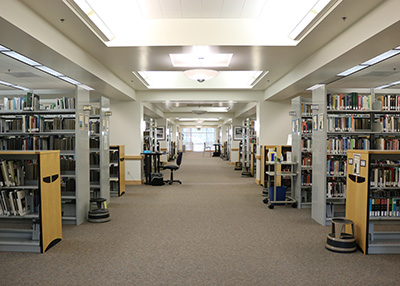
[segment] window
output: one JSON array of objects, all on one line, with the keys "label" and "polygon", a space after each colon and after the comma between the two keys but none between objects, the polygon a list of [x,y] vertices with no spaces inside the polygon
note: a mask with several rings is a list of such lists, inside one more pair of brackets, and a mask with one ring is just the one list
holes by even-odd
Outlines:
[{"label": "window", "polygon": [[190,150],[196,152],[203,152],[205,142],[208,147],[209,145],[211,148],[216,141],[215,134],[215,128],[199,128],[201,129],[193,128],[182,128],[183,138],[183,142],[181,144],[186,145],[186,150]]}]

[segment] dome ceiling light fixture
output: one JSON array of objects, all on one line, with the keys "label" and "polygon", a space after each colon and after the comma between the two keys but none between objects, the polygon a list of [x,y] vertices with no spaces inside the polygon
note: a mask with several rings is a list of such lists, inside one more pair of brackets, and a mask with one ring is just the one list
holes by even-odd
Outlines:
[{"label": "dome ceiling light fixture", "polygon": [[199,108],[191,111],[193,112],[193,113],[197,115],[202,115],[206,113],[207,113],[207,111],[203,109],[201,109],[201,105],[199,103]]},{"label": "dome ceiling light fixture", "polygon": [[210,69],[191,69],[183,72],[183,74],[187,77],[200,83],[202,83],[208,80],[212,79],[218,75],[218,71]]}]

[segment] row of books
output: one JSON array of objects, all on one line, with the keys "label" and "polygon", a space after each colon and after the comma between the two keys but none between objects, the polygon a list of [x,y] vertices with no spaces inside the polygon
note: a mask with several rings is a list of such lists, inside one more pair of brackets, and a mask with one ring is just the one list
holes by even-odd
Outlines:
[{"label": "row of books", "polygon": [[357,130],[362,130],[371,129],[370,119],[369,117],[365,118],[365,115],[357,115],[343,116],[339,116],[329,115],[327,119],[327,131],[330,132],[353,132]]},{"label": "row of books", "polygon": [[4,97],[3,100],[3,110],[11,110],[22,111],[26,110],[31,111],[40,109],[40,97],[33,93],[29,92],[23,97],[18,97],[10,98]]},{"label": "row of books", "polygon": [[56,130],[75,130],[75,119],[73,118],[56,117],[52,118],[46,118],[42,116],[38,115],[22,115],[17,117],[11,118],[4,118],[0,120],[0,132],[4,133],[11,132],[23,132],[21,133],[30,132],[28,133],[37,132],[50,132]]},{"label": "row of books", "polygon": [[91,148],[95,149],[100,148],[100,139],[98,138],[90,138],[89,143],[89,148]]},{"label": "row of books", "polygon": [[334,181],[336,182],[328,182],[327,185],[327,198],[345,198],[346,196],[346,183],[344,182],[340,182]]},{"label": "row of books", "polygon": [[62,179],[61,177],[61,194],[70,194],[75,193],[75,182],[76,182],[74,178],[67,178],[63,177]]},{"label": "row of books", "polygon": [[302,134],[308,133],[312,133],[312,120],[310,119],[303,119],[302,122],[301,130]]},{"label": "row of books", "polygon": [[367,138],[362,138],[340,137],[336,137],[334,138],[329,138],[327,144],[327,150],[328,154],[346,154],[347,150],[360,149],[365,150],[369,150],[370,148],[370,140]]},{"label": "row of books", "polygon": [[118,175],[119,169],[119,167],[114,165],[110,165],[109,172],[110,172],[110,176],[114,176],[114,177]]},{"label": "row of books", "polygon": [[110,152],[109,154],[109,158],[110,162],[118,162],[119,160],[119,156],[118,152]]},{"label": "row of books", "polygon": [[96,121],[90,121],[89,128],[89,130],[91,134],[96,133],[100,133],[100,122]]},{"label": "row of books", "polygon": [[90,170],[90,182],[100,182],[100,171],[96,170]]},{"label": "row of books", "polygon": [[34,111],[46,109],[75,109],[75,97],[63,97],[54,99],[51,103],[41,103],[39,95],[29,92],[25,96],[21,97],[20,96],[11,98],[5,97],[3,99],[3,103],[1,109],[9,111],[9,110],[16,111]]},{"label": "row of books", "polygon": [[63,97],[61,98],[57,98],[51,103],[44,106],[44,109],[54,109],[59,110],[70,109],[74,109],[76,108],[75,103],[75,98],[73,97]]},{"label": "row of books", "polygon": [[302,158],[301,161],[301,166],[304,167],[312,167],[312,157],[310,156],[306,156]]},{"label": "row of books", "polygon": [[400,217],[400,198],[370,198],[369,205],[369,213],[370,217]]},{"label": "row of books", "polygon": [[115,181],[110,181],[110,192],[118,192],[119,190],[119,182]]},{"label": "row of books", "polygon": [[400,187],[400,167],[396,166],[397,167],[387,167],[371,168],[370,173],[370,186],[373,187]]},{"label": "row of books", "polygon": [[306,138],[302,139],[302,151],[311,151],[312,149],[312,139],[310,138],[304,139]]},{"label": "row of books", "polygon": [[16,161],[8,160],[10,161],[2,160],[0,162],[1,173],[0,171],[0,186],[4,186],[8,187],[13,186],[19,186],[24,185],[24,181],[25,177],[24,174],[23,167],[20,161]]},{"label": "row of books", "polygon": [[382,106],[382,110],[390,110],[399,111],[400,109],[400,96],[398,95],[379,95],[381,96],[377,96],[376,99],[381,102]]},{"label": "row of books", "polygon": [[63,172],[66,171],[75,171],[76,162],[73,156],[60,156],[60,167]]},{"label": "row of books", "polygon": [[302,116],[312,116],[312,112],[311,105],[313,104],[309,103],[301,103],[301,112]]},{"label": "row of books", "polygon": [[346,95],[338,94],[327,94],[327,110],[371,110],[371,95],[361,95],[357,93],[350,93]]},{"label": "row of books", "polygon": [[29,194],[29,191],[23,190],[2,190],[0,197],[0,216],[23,216],[30,213],[34,211],[34,206],[33,208],[34,201],[33,194]]},{"label": "row of books", "polygon": [[347,169],[347,163],[345,160],[341,160],[337,158],[329,158],[327,161],[327,176],[345,176],[347,175],[346,171]]},{"label": "row of books", "polygon": [[400,150],[400,143],[399,139],[383,138],[378,138],[375,140],[374,149],[379,150]]},{"label": "row of books", "polygon": [[56,150],[73,151],[75,148],[75,137],[61,137],[57,135],[47,136],[49,137],[37,136],[33,136],[25,138],[16,137],[6,138],[0,138],[0,146],[1,150]]},{"label": "row of books", "polygon": [[399,116],[385,115],[384,116],[380,116],[377,118],[376,119],[380,127],[382,132],[400,132],[400,118]]},{"label": "row of books", "polygon": [[308,187],[312,186],[312,174],[310,173],[302,173],[301,178],[301,186],[304,187]]},{"label": "row of books", "polygon": [[91,166],[96,166],[100,165],[100,157],[99,153],[93,152],[92,151],[89,155],[89,161]]}]

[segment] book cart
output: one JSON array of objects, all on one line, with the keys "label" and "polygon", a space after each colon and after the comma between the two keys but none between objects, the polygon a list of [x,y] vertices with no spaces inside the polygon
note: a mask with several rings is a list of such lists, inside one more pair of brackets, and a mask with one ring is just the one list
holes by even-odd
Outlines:
[{"label": "book cart", "polygon": [[[349,150],[347,159],[348,167],[347,182],[348,188],[347,193],[346,218],[354,221],[356,242],[361,250],[366,254],[389,254],[400,253],[400,164],[400,151],[382,150]],[[383,231],[389,227],[392,231]]]},{"label": "book cart", "polygon": [[[293,162],[291,159],[291,146],[281,145],[270,145],[262,147],[262,156],[264,163],[262,166],[262,174],[265,174],[263,179],[264,183],[263,195],[268,196],[262,201],[272,210],[276,204],[291,204],[291,206],[296,208],[298,204],[295,198],[294,177],[298,176],[296,171],[297,162]],[[284,197],[280,193],[281,188],[285,186],[288,187],[288,191],[286,192]],[[274,196],[269,192],[273,191],[273,195]]]},{"label": "book cart", "polygon": [[0,224],[0,251],[9,251],[32,252],[43,253],[60,241],[62,238],[62,231],[60,177],[60,151],[0,151],[1,173]]}]

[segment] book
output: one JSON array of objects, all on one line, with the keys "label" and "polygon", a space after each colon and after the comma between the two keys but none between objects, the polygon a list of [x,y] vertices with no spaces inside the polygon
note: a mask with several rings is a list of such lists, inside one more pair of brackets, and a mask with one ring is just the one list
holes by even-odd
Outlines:
[{"label": "book", "polygon": [[4,181],[4,185],[7,186],[11,186],[12,184],[10,177],[11,178],[9,173],[7,164],[5,160],[2,160],[1,163],[1,170],[3,177]]},{"label": "book", "polygon": [[18,212],[20,216],[24,216],[26,214],[30,213],[30,206],[27,202],[26,195],[25,191],[21,190],[17,191],[16,192],[16,201],[17,199]]},{"label": "book", "polygon": [[2,204],[4,207],[4,214],[8,216],[11,214],[11,208],[9,198],[6,191],[2,190],[1,192],[1,196]]}]

